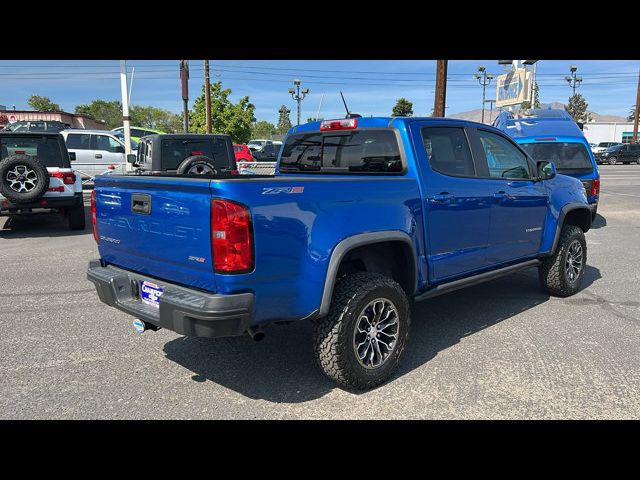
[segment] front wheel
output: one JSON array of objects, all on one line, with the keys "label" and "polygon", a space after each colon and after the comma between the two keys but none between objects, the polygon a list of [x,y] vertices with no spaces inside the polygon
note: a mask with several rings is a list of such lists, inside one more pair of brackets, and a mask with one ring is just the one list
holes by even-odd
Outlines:
[{"label": "front wheel", "polygon": [[584,232],[579,227],[572,225],[567,225],[562,227],[561,235],[555,252],[550,256],[544,259],[539,269],[539,278],[542,287],[552,295],[560,297],[567,297],[576,293],[579,289],[585,272],[587,257],[587,247]]},{"label": "front wheel", "polygon": [[342,278],[336,286],[328,316],[316,321],[314,335],[314,349],[318,363],[326,375],[332,380],[345,387],[360,390],[372,389],[387,380],[398,365],[408,337],[410,322],[409,304],[406,294],[397,282],[380,274],[363,272],[352,274]]}]

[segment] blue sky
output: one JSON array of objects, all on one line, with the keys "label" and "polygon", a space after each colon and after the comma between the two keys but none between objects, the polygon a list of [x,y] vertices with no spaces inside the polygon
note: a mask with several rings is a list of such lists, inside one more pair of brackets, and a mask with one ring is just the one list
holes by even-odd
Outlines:
[{"label": "blue sky", "polygon": [[[326,118],[343,116],[344,110],[338,91],[342,90],[351,111],[366,115],[389,115],[396,100],[402,96],[413,102],[415,116],[429,115],[433,106],[436,62],[432,60],[372,60],[343,61],[307,60],[303,61],[233,60],[211,60],[211,82],[222,80],[224,88],[232,88],[232,101],[247,94],[255,107],[256,119],[276,122],[280,105],[285,104],[291,109],[291,121],[296,122],[296,104],[287,91],[296,77],[302,80],[302,86],[311,89],[302,104],[302,121],[315,116],[324,93],[320,116]],[[73,111],[75,106],[99,98],[109,100],[120,99],[119,62],[99,60],[24,61],[0,60],[0,105],[28,110],[27,99],[32,94],[48,96],[66,111]],[[640,61],[541,60],[538,64],[538,80],[542,103],[566,102],[572,91],[564,79],[569,73],[569,65],[575,64],[584,81],[577,91],[585,96],[591,110],[601,114],[627,115],[635,101]],[[153,105],[178,113],[183,109],[179,86],[178,60],[127,60],[128,70],[133,73],[132,104]],[[481,108],[482,88],[473,77],[479,65],[484,65],[489,73],[500,74],[505,70],[496,60],[453,61],[448,65],[447,114]],[[200,94],[204,76],[202,60],[190,60],[190,108],[195,97]],[[495,98],[495,79],[487,88],[487,99]]]}]

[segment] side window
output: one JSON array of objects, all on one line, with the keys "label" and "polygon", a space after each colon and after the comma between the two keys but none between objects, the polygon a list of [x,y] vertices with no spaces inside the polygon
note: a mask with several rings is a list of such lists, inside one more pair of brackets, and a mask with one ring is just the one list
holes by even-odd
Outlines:
[{"label": "side window", "polygon": [[87,150],[91,149],[90,134],[68,134],[67,136],[66,143],[67,149],[83,150]]},{"label": "side window", "polygon": [[133,128],[135,129],[131,129],[130,132],[131,136],[136,137],[140,137],[145,136],[146,132],[142,130]]},{"label": "side window", "polygon": [[426,127],[422,129],[422,134],[425,150],[431,166],[434,170],[447,175],[460,176],[475,176],[475,170],[473,161],[467,139],[463,129],[455,127]]},{"label": "side window", "polygon": [[487,131],[477,130],[483,147],[487,161],[490,177],[514,179],[530,179],[529,163],[526,156],[514,145],[509,141],[501,136]]},{"label": "side window", "polygon": [[96,141],[96,145],[95,150],[101,150],[106,151],[112,153],[117,153],[118,147],[122,147],[122,145],[114,139],[110,137],[103,135],[96,135],[95,137]]}]

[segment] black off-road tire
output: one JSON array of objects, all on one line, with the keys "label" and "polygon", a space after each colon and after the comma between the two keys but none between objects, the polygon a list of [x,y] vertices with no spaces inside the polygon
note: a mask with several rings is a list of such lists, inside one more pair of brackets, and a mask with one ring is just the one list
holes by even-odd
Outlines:
[{"label": "black off-road tire", "polygon": [[[0,161],[0,192],[6,198],[14,203],[31,203],[37,201],[47,192],[49,185],[49,175],[47,169],[35,156],[21,154],[11,155]],[[37,182],[33,188],[27,192],[19,192],[11,188],[11,183],[6,177],[17,168],[19,169],[22,165],[35,173]]]},{"label": "black off-road tire", "polygon": [[[539,279],[542,287],[553,296],[566,297],[573,295],[579,290],[586,269],[587,255],[587,248],[584,233],[579,227],[572,225],[564,225],[562,229],[559,241],[555,252],[550,256],[544,259],[542,264],[539,268]],[[568,277],[566,272],[565,265],[568,253],[568,249],[575,239],[581,243],[583,255],[582,267],[575,281],[571,282]]]},{"label": "black off-road tire", "polygon": [[[358,390],[368,390],[380,385],[389,378],[397,366],[406,344],[410,325],[410,312],[408,299],[402,287],[392,279],[379,274],[366,272],[347,275],[340,280],[334,289],[329,315],[315,321],[314,340],[314,350],[317,362],[326,375],[341,386]],[[353,347],[355,329],[361,313],[370,302],[380,298],[387,299],[396,307],[399,327],[395,346],[384,363],[377,367],[368,369],[360,364]]]},{"label": "black off-road tire", "polygon": [[[181,162],[177,169],[177,174],[188,174],[190,170],[195,169],[203,168],[212,170],[213,174],[217,174],[218,170],[213,160],[207,156],[201,155],[196,155],[188,157]],[[210,174],[210,172],[205,172],[201,173],[192,171],[191,174]]]},{"label": "black off-road tire", "polygon": [[72,230],[84,230],[86,226],[86,221],[84,205],[83,204],[78,206],[70,208],[66,211],[66,214],[68,221],[69,228]]}]

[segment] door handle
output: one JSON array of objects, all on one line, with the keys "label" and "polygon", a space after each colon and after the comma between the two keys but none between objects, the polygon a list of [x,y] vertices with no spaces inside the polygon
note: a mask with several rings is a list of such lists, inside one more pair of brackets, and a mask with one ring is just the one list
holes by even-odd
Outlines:
[{"label": "door handle", "polygon": [[98,159],[102,158],[102,154],[95,154],[95,158],[100,158]]},{"label": "door handle", "polygon": [[453,200],[454,196],[454,195],[447,192],[442,192],[440,193],[432,196],[431,199],[432,201],[440,203],[449,203]]},{"label": "door handle", "polygon": [[493,197],[499,200],[502,200],[508,197],[505,191],[500,191],[493,194]]}]

